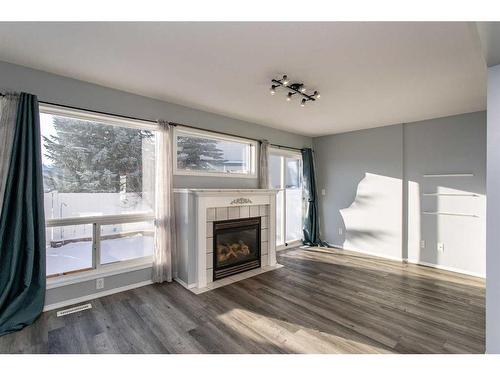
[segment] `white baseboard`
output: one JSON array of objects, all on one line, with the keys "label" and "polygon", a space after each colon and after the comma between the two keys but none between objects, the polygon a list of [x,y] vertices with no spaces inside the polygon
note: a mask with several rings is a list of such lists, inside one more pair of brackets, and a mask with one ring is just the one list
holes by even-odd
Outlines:
[{"label": "white baseboard", "polygon": [[484,279],[486,276],[483,274],[481,274],[469,271],[447,266],[439,265],[422,261],[414,259],[407,259],[408,263],[420,265],[433,268],[440,269],[456,273],[459,273]]},{"label": "white baseboard", "polygon": [[182,280],[176,277],[174,280],[175,281],[185,288],[187,289],[191,289],[196,287],[196,283],[188,284],[186,283]]},{"label": "white baseboard", "polygon": [[299,247],[303,245],[303,242],[300,240],[296,240],[294,241],[290,241],[292,242],[288,243],[288,246],[282,245],[276,246],[275,250],[278,252],[279,251],[281,251],[291,249],[297,247]]},{"label": "white baseboard", "polygon": [[45,305],[43,311],[49,311],[75,304],[88,301],[94,299],[121,292],[128,290],[133,289],[152,284],[152,280],[148,280],[141,282],[103,291],[80,297],[48,305]]},{"label": "white baseboard", "polygon": [[405,260],[401,257],[397,257],[378,253],[361,250],[357,250],[345,248],[343,246],[334,244],[330,244],[330,246],[344,250],[372,256],[400,262],[402,262]]},{"label": "white baseboard", "polygon": [[406,262],[410,263],[434,268],[467,275],[481,278],[485,279],[485,275],[456,268],[452,267],[444,266],[412,259],[405,259],[401,257],[397,257],[389,256],[377,253],[365,251],[360,250],[346,249],[342,246],[337,245],[333,244],[329,244],[332,246],[340,249],[349,251],[368,255],[382,258],[396,261],[401,262]]}]

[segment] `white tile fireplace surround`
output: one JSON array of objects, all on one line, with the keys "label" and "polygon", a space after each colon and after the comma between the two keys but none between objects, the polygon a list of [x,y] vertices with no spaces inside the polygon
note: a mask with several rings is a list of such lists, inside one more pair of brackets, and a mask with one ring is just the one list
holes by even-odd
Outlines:
[{"label": "white tile fireplace surround", "polygon": [[[175,189],[176,218],[177,222],[177,247],[175,271],[174,270],[175,280],[185,287],[197,294],[280,267],[276,262],[275,240],[276,236],[276,198],[277,190],[269,189]],[[213,282],[213,222],[218,221],[252,217],[261,217],[261,264],[260,268],[233,275]]]}]

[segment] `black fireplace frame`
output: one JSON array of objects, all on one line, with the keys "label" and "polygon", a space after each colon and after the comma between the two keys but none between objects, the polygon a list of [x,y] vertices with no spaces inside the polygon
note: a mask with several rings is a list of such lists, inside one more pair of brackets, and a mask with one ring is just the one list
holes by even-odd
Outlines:
[{"label": "black fireplace frame", "polygon": [[[261,267],[261,216],[257,217],[254,217],[235,219],[216,221],[213,222],[213,281],[219,280],[236,274],[259,268]],[[234,231],[248,229],[253,229],[257,229],[257,260],[244,260],[228,265],[220,267],[216,267],[217,263],[217,232],[223,230],[227,231],[233,229]],[[246,222],[254,222],[254,223],[244,226],[238,223]],[[219,225],[228,227],[225,228],[217,228]],[[234,224],[234,228],[230,226]]]}]

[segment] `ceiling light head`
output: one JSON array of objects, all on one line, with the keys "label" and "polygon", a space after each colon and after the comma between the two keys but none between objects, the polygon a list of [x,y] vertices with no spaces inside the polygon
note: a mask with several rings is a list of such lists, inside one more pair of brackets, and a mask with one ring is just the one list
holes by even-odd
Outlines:
[{"label": "ceiling light head", "polygon": [[302,99],[300,106],[303,107],[305,107],[306,101],[305,97],[304,99]]},{"label": "ceiling light head", "polygon": [[289,92],[286,98],[286,101],[291,101],[293,94],[294,93]]},{"label": "ceiling light head", "polygon": [[301,86],[300,91],[300,92],[305,93],[306,91],[306,87],[305,86]]},{"label": "ceiling light head", "polygon": [[270,93],[271,95],[275,95],[276,91],[277,90],[275,90],[277,86],[276,85],[272,85],[270,89]]},{"label": "ceiling light head", "polygon": [[283,75],[282,81],[283,85],[288,85],[290,81],[288,79],[287,75]]},{"label": "ceiling light head", "polygon": [[319,92],[318,91],[314,91],[314,92],[313,96],[317,99],[320,99],[321,96]]}]

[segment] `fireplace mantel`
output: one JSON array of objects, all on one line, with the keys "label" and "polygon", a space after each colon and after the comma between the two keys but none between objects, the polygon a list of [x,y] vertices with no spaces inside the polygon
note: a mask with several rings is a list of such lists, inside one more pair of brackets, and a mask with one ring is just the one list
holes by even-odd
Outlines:
[{"label": "fireplace mantel", "polygon": [[213,282],[211,278],[211,262],[212,252],[210,238],[213,221],[235,218],[261,216],[267,225],[262,229],[265,236],[265,249],[261,258],[261,269],[269,269],[276,266],[275,240],[276,236],[276,195],[279,191],[275,189],[175,189],[176,216],[177,226],[177,262],[174,273],[177,281],[187,288],[196,292],[208,290],[224,280],[224,284],[237,280],[234,277]]}]

